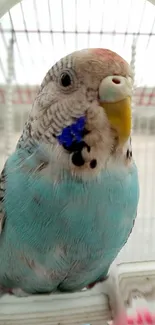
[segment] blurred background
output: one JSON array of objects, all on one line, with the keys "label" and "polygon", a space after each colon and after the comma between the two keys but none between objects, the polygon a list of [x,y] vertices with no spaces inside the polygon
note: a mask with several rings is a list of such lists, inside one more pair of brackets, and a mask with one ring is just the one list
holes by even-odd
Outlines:
[{"label": "blurred background", "polygon": [[133,152],[139,171],[141,191],[137,220],[132,234],[127,244],[119,255],[118,262],[155,260],[155,254],[155,6],[150,2],[142,0],[43,0],[24,0],[16,5],[0,19],[0,167],[1,169],[6,158],[12,151],[20,134],[38,88],[44,76],[54,63],[65,55],[75,50],[90,47],[99,47],[108,48],[117,52],[131,64],[135,77],[135,89],[133,99]]}]

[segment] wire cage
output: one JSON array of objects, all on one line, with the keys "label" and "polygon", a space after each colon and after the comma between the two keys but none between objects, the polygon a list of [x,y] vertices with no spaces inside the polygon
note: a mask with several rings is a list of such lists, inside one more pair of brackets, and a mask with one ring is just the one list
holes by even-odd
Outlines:
[{"label": "wire cage", "polygon": [[117,263],[121,265],[125,263],[136,263],[141,262],[141,269],[146,261],[154,264],[155,256],[155,173],[154,163],[155,159],[155,79],[154,75],[155,65],[154,61],[155,43],[155,8],[152,3],[144,0],[61,0],[46,0],[42,1],[32,0],[24,0],[7,11],[0,21],[0,143],[0,169],[4,165],[4,161],[13,149],[18,139],[38,88],[47,70],[58,60],[65,55],[75,50],[90,47],[100,47],[112,49],[126,59],[131,65],[134,73],[135,85],[133,100],[133,152],[138,167],[140,180],[140,199],[137,219],[132,233],[127,243],[118,256]]}]

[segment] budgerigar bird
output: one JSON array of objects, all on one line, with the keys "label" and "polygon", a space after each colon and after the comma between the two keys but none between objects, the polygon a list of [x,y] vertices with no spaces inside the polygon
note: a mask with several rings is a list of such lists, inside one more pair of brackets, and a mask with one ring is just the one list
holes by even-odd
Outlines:
[{"label": "budgerigar bird", "polygon": [[2,290],[18,294],[48,293],[57,291],[74,292],[106,278],[110,265],[126,242],[132,230],[136,216],[139,196],[139,191],[137,169],[132,156],[131,139],[131,100],[133,85],[130,67],[125,60],[115,53],[106,49],[85,49],[68,55],[63,58],[52,67],[44,78],[21,136],[15,150],[7,160],[1,175],[0,198],[0,217],[1,223],[0,246],[0,285]]}]

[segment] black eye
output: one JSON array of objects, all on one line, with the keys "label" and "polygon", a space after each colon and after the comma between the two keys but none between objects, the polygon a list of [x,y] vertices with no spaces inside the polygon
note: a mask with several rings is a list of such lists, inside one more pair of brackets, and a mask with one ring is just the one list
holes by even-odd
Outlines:
[{"label": "black eye", "polygon": [[64,74],[63,72],[60,78],[61,84],[63,87],[68,87],[72,84],[72,80],[70,75],[68,74],[70,73],[65,72]]}]

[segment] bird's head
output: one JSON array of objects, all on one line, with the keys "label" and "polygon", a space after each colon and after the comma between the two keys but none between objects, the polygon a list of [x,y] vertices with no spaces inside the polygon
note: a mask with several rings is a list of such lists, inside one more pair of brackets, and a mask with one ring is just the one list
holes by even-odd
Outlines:
[{"label": "bird's head", "polygon": [[52,163],[60,166],[64,169],[68,169],[74,174],[80,175],[85,174],[94,174],[98,173],[107,166],[112,157],[122,158],[131,133],[131,108],[132,82],[132,74],[129,66],[125,60],[117,54],[107,49],[87,49],[85,50],[77,51],[63,58],[50,69],[43,81],[31,111],[29,120],[31,127],[31,137],[43,145],[51,156]]}]

